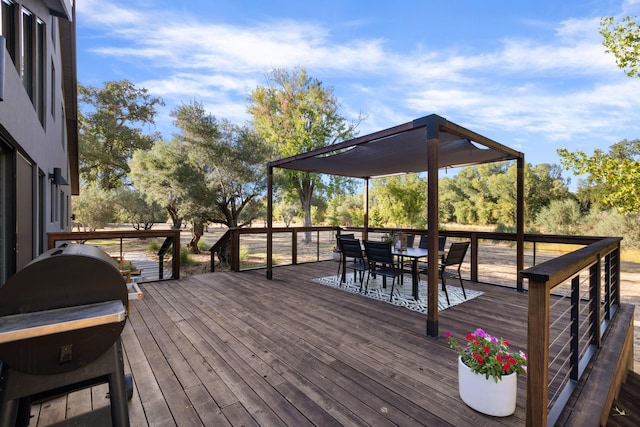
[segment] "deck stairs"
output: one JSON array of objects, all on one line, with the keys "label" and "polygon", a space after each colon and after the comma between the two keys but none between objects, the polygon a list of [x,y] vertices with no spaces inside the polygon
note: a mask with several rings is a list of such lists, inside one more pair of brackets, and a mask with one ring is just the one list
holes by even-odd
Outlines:
[{"label": "deck stairs", "polygon": [[629,371],[625,382],[622,386],[617,399],[613,402],[606,425],[608,427],[615,427],[640,426],[640,374],[633,371]]}]

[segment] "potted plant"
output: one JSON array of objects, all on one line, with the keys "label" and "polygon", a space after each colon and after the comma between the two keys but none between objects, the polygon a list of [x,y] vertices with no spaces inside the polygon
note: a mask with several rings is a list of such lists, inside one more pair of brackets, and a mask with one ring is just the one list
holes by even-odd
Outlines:
[{"label": "potted plant", "polygon": [[335,261],[340,261],[341,257],[341,252],[338,246],[335,246],[333,249],[332,254],[334,262]]},{"label": "potted plant", "polygon": [[495,416],[507,416],[515,413],[517,390],[517,375],[526,373],[527,355],[523,352],[509,352],[509,340],[490,335],[481,329],[477,329],[465,337],[466,345],[462,347],[448,331],[445,335],[451,348],[457,351],[458,357],[459,392],[462,400],[470,407],[485,414]]}]

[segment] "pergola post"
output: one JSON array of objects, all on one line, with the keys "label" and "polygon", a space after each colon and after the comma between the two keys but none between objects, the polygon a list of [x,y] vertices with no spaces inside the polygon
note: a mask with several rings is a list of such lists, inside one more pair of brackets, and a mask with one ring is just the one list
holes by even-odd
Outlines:
[{"label": "pergola post", "polygon": [[427,260],[430,267],[428,270],[427,301],[427,312],[426,335],[432,337],[439,337],[438,304],[438,245],[439,217],[438,212],[439,208],[438,201],[438,164],[439,124],[435,119],[426,126],[427,162],[428,196],[427,202],[428,206],[428,255]]},{"label": "pergola post", "polygon": [[266,276],[268,280],[272,280],[273,275],[272,272],[272,254],[273,250],[272,243],[273,225],[272,221],[273,207],[273,167],[270,163],[267,167],[267,251],[267,267]]},{"label": "pergola post", "polygon": [[364,192],[363,198],[364,198],[363,202],[364,208],[364,228],[362,238],[364,240],[368,240],[368,230],[369,208],[369,198],[368,194],[369,190],[369,177],[365,177],[365,184],[363,194]]},{"label": "pergola post", "polygon": [[523,290],[523,280],[519,273],[524,269],[524,170],[525,168],[524,153],[517,160],[517,191],[516,195],[517,199],[516,204],[516,223],[517,253],[517,291],[522,292]]}]

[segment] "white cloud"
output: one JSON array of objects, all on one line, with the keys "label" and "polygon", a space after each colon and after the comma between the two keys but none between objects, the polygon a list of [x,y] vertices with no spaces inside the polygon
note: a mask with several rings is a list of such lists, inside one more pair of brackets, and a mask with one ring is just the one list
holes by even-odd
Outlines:
[{"label": "white cloud", "polygon": [[[166,11],[138,13],[139,5],[130,10],[97,0],[83,0],[77,4],[82,22],[100,29],[109,37],[94,40],[92,50],[95,54],[137,67],[143,64],[151,71],[138,84],[173,104],[192,99],[200,100],[216,116],[240,122],[246,121],[246,95],[257,86],[264,83],[264,73],[275,67],[288,68],[303,66],[315,77],[334,87],[345,112],[353,118],[361,111],[370,117],[360,128],[363,134],[432,113],[454,117],[455,121],[477,130],[514,132],[520,144],[535,138],[553,144],[577,138],[588,138],[616,127],[622,132],[638,132],[636,121],[640,97],[640,80],[626,78],[603,48],[598,31],[599,18],[568,19],[551,28],[545,22],[544,37],[517,37],[505,39],[492,50],[468,54],[445,49],[435,50],[422,46],[412,51],[392,51],[384,39],[368,37],[337,41],[329,26],[309,22],[286,20],[265,21],[251,26],[203,21],[190,15],[177,18]],[[628,1],[624,5],[640,4],[640,0]],[[542,24],[532,23],[539,30]]]}]

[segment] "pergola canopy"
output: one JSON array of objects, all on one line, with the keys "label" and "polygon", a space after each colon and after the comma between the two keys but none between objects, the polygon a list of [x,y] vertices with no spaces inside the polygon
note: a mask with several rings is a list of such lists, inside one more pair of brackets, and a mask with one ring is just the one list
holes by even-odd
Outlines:
[{"label": "pergola canopy", "polygon": [[[415,172],[427,172],[428,186],[428,265],[438,265],[438,168],[459,167],[508,160],[517,160],[516,204],[517,266],[518,272],[524,268],[524,204],[523,200],[524,186],[524,154],[446,120],[440,116],[433,114],[398,126],[294,156],[268,163],[267,249],[267,278],[272,279],[273,167],[366,179],[364,195],[364,221],[363,240],[368,238],[368,178]],[[438,336],[438,268],[428,268],[427,308],[427,336]],[[472,248],[472,257],[477,256],[476,249]],[[519,278],[518,289],[522,286]]]},{"label": "pergola canopy", "polygon": [[437,115],[431,115],[398,126],[319,149],[271,162],[270,166],[288,169],[359,178],[366,178],[413,172],[417,173],[427,171],[429,158],[427,141],[437,141],[438,150],[437,157],[437,168],[459,167],[522,158],[523,154],[448,121]]}]

